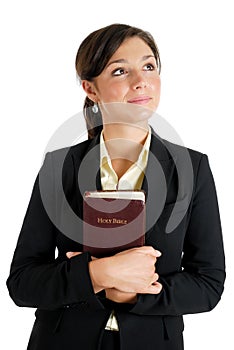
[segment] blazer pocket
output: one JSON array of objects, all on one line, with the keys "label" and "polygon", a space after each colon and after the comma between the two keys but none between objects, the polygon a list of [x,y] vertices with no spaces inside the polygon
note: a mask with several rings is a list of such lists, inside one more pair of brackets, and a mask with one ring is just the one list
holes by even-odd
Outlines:
[{"label": "blazer pocket", "polygon": [[163,316],[164,334],[165,339],[173,339],[173,338],[178,336],[181,335],[184,329],[184,324],[183,317],[181,316]]}]

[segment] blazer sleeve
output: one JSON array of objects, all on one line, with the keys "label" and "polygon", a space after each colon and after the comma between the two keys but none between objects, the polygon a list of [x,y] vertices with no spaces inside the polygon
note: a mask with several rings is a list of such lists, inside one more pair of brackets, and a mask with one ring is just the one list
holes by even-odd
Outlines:
[{"label": "blazer sleeve", "polygon": [[220,299],[224,288],[225,274],[225,262],[220,219],[216,191],[213,178],[206,155],[202,155],[200,162],[195,185],[194,197],[192,205],[191,215],[185,236],[181,271],[166,276],[162,276],[159,280],[163,287],[159,295],[139,294],[137,302],[131,310],[132,313],[144,315],[170,315],[174,316],[179,315],[209,311],[214,308]]},{"label": "blazer sleeve", "polygon": [[[90,305],[96,309],[102,307],[93,290],[92,283],[89,274],[88,264],[91,259],[90,253],[84,253],[73,258],[62,261],[55,259],[56,235],[56,228],[48,216],[41,197],[39,182],[39,173],[35,181],[30,201],[26,213],[16,247],[10,269],[10,274],[7,280],[7,286],[11,297],[18,306],[32,307],[36,307],[44,309],[52,309],[69,306],[81,303]],[[48,176],[52,177],[47,182],[53,181],[51,153],[47,153],[46,157],[41,170],[46,167]],[[53,196],[52,189],[50,189],[50,200],[53,201]]]}]

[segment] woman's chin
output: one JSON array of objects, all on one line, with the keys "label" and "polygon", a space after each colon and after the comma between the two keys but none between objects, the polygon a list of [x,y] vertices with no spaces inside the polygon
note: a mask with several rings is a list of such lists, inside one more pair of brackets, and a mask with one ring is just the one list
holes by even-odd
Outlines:
[{"label": "woman's chin", "polygon": [[100,107],[102,112],[103,122],[106,124],[110,123],[110,124],[114,123],[137,124],[147,123],[150,118],[152,117],[156,110],[149,104],[128,103],[124,102],[111,102],[109,103],[102,103]]}]

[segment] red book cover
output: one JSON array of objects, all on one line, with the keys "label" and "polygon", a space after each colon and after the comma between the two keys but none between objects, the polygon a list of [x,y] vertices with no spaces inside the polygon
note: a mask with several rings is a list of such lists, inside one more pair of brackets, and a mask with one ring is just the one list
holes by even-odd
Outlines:
[{"label": "red book cover", "polygon": [[95,191],[85,192],[83,199],[83,251],[89,251],[93,257],[104,257],[109,256],[121,251],[135,247],[139,247],[145,244],[145,192],[140,190],[132,191],[119,190],[117,191]]}]

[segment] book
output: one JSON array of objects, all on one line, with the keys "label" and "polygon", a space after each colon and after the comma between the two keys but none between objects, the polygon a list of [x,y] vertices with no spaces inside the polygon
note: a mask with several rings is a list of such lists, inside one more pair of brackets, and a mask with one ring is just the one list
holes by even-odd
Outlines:
[{"label": "book", "polygon": [[85,191],[83,198],[83,252],[89,251],[93,257],[105,257],[113,255],[121,251],[135,247],[139,247],[145,245],[145,192],[141,190],[130,191],[124,190],[119,190],[113,191],[108,190],[104,191]]}]

